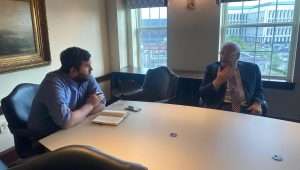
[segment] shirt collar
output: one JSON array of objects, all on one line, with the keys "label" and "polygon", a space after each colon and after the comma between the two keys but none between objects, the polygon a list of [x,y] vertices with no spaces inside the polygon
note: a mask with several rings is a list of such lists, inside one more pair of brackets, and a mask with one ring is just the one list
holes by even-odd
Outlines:
[{"label": "shirt collar", "polygon": [[69,75],[60,69],[59,72],[61,76],[62,74],[63,79],[66,80],[67,83],[73,86],[79,87],[78,86],[81,84],[77,82],[71,78],[70,77]]}]

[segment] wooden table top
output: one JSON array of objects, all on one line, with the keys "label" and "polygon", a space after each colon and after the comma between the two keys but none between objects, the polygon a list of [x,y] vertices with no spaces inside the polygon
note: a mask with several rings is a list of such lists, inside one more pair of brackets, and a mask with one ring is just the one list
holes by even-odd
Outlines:
[{"label": "wooden table top", "polygon": [[[119,101],[111,105],[107,109],[124,109],[126,106],[131,105],[142,108],[142,111],[137,113],[130,113],[128,117],[118,126],[111,126],[95,124],[91,122],[92,117],[76,127],[60,131],[40,140],[40,143],[52,151],[67,145],[87,145],[92,146],[105,153],[123,160],[134,162],[142,164],[152,170],[255,170],[259,169],[266,170],[299,170],[300,164],[300,124],[279,120],[257,116],[186,106],[143,102]],[[284,160],[280,162],[272,159],[273,155],[280,155]]]}]

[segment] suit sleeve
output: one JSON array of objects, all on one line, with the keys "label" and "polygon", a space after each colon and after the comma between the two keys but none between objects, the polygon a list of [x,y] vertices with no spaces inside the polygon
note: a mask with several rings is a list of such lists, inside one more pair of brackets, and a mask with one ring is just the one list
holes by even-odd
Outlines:
[{"label": "suit sleeve", "polygon": [[263,102],[264,98],[262,83],[261,77],[261,73],[259,68],[256,64],[256,83],[255,92],[253,97],[253,101],[251,102],[256,102],[254,101],[261,103]]},{"label": "suit sleeve", "polygon": [[200,95],[205,104],[209,105],[213,105],[218,103],[222,97],[222,93],[220,93],[221,88],[220,88],[217,90],[213,85],[213,83],[212,83],[215,78],[215,77],[213,74],[213,69],[212,69],[208,66],[206,69],[204,78],[201,84],[200,89]]}]

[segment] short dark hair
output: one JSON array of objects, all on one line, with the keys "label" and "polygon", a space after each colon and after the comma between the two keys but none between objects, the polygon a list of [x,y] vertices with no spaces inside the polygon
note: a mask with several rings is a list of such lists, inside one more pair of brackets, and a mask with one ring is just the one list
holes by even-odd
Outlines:
[{"label": "short dark hair", "polygon": [[65,50],[60,54],[61,66],[61,70],[67,73],[69,73],[71,68],[73,67],[77,69],[79,69],[82,62],[85,61],[89,61],[90,57],[91,57],[90,53],[86,50],[82,49],[78,47],[70,47]]}]

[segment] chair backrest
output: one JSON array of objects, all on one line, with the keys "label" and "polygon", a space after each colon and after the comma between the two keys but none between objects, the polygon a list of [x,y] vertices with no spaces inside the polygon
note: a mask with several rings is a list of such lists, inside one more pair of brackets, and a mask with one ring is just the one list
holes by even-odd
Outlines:
[{"label": "chair backrest", "polygon": [[27,123],[29,115],[31,110],[32,102],[38,90],[39,86],[39,85],[34,84],[24,83],[15,87],[11,93],[6,97],[2,99],[1,103],[2,111],[8,123],[8,126],[11,132],[14,134],[15,130],[27,128]]},{"label": "chair backrest", "polygon": [[79,170],[148,170],[144,166],[137,164],[123,161],[112,157],[103,153],[102,153],[91,147],[85,146],[68,146],[52,152],[46,153],[35,158],[31,159],[20,165],[11,168],[8,170],[30,170],[28,169],[37,170],[70,170],[74,169]]},{"label": "chair backrest", "polygon": [[144,92],[156,96],[153,98],[164,99],[176,96],[176,93],[178,81],[178,76],[167,67],[163,66],[153,69],[149,69],[147,73],[143,84],[143,88]]},{"label": "chair backrest", "polygon": [[172,70],[168,69],[170,74],[170,80],[168,92],[167,94],[169,98],[172,97],[176,97],[178,85],[179,79],[178,75],[173,72]]}]

